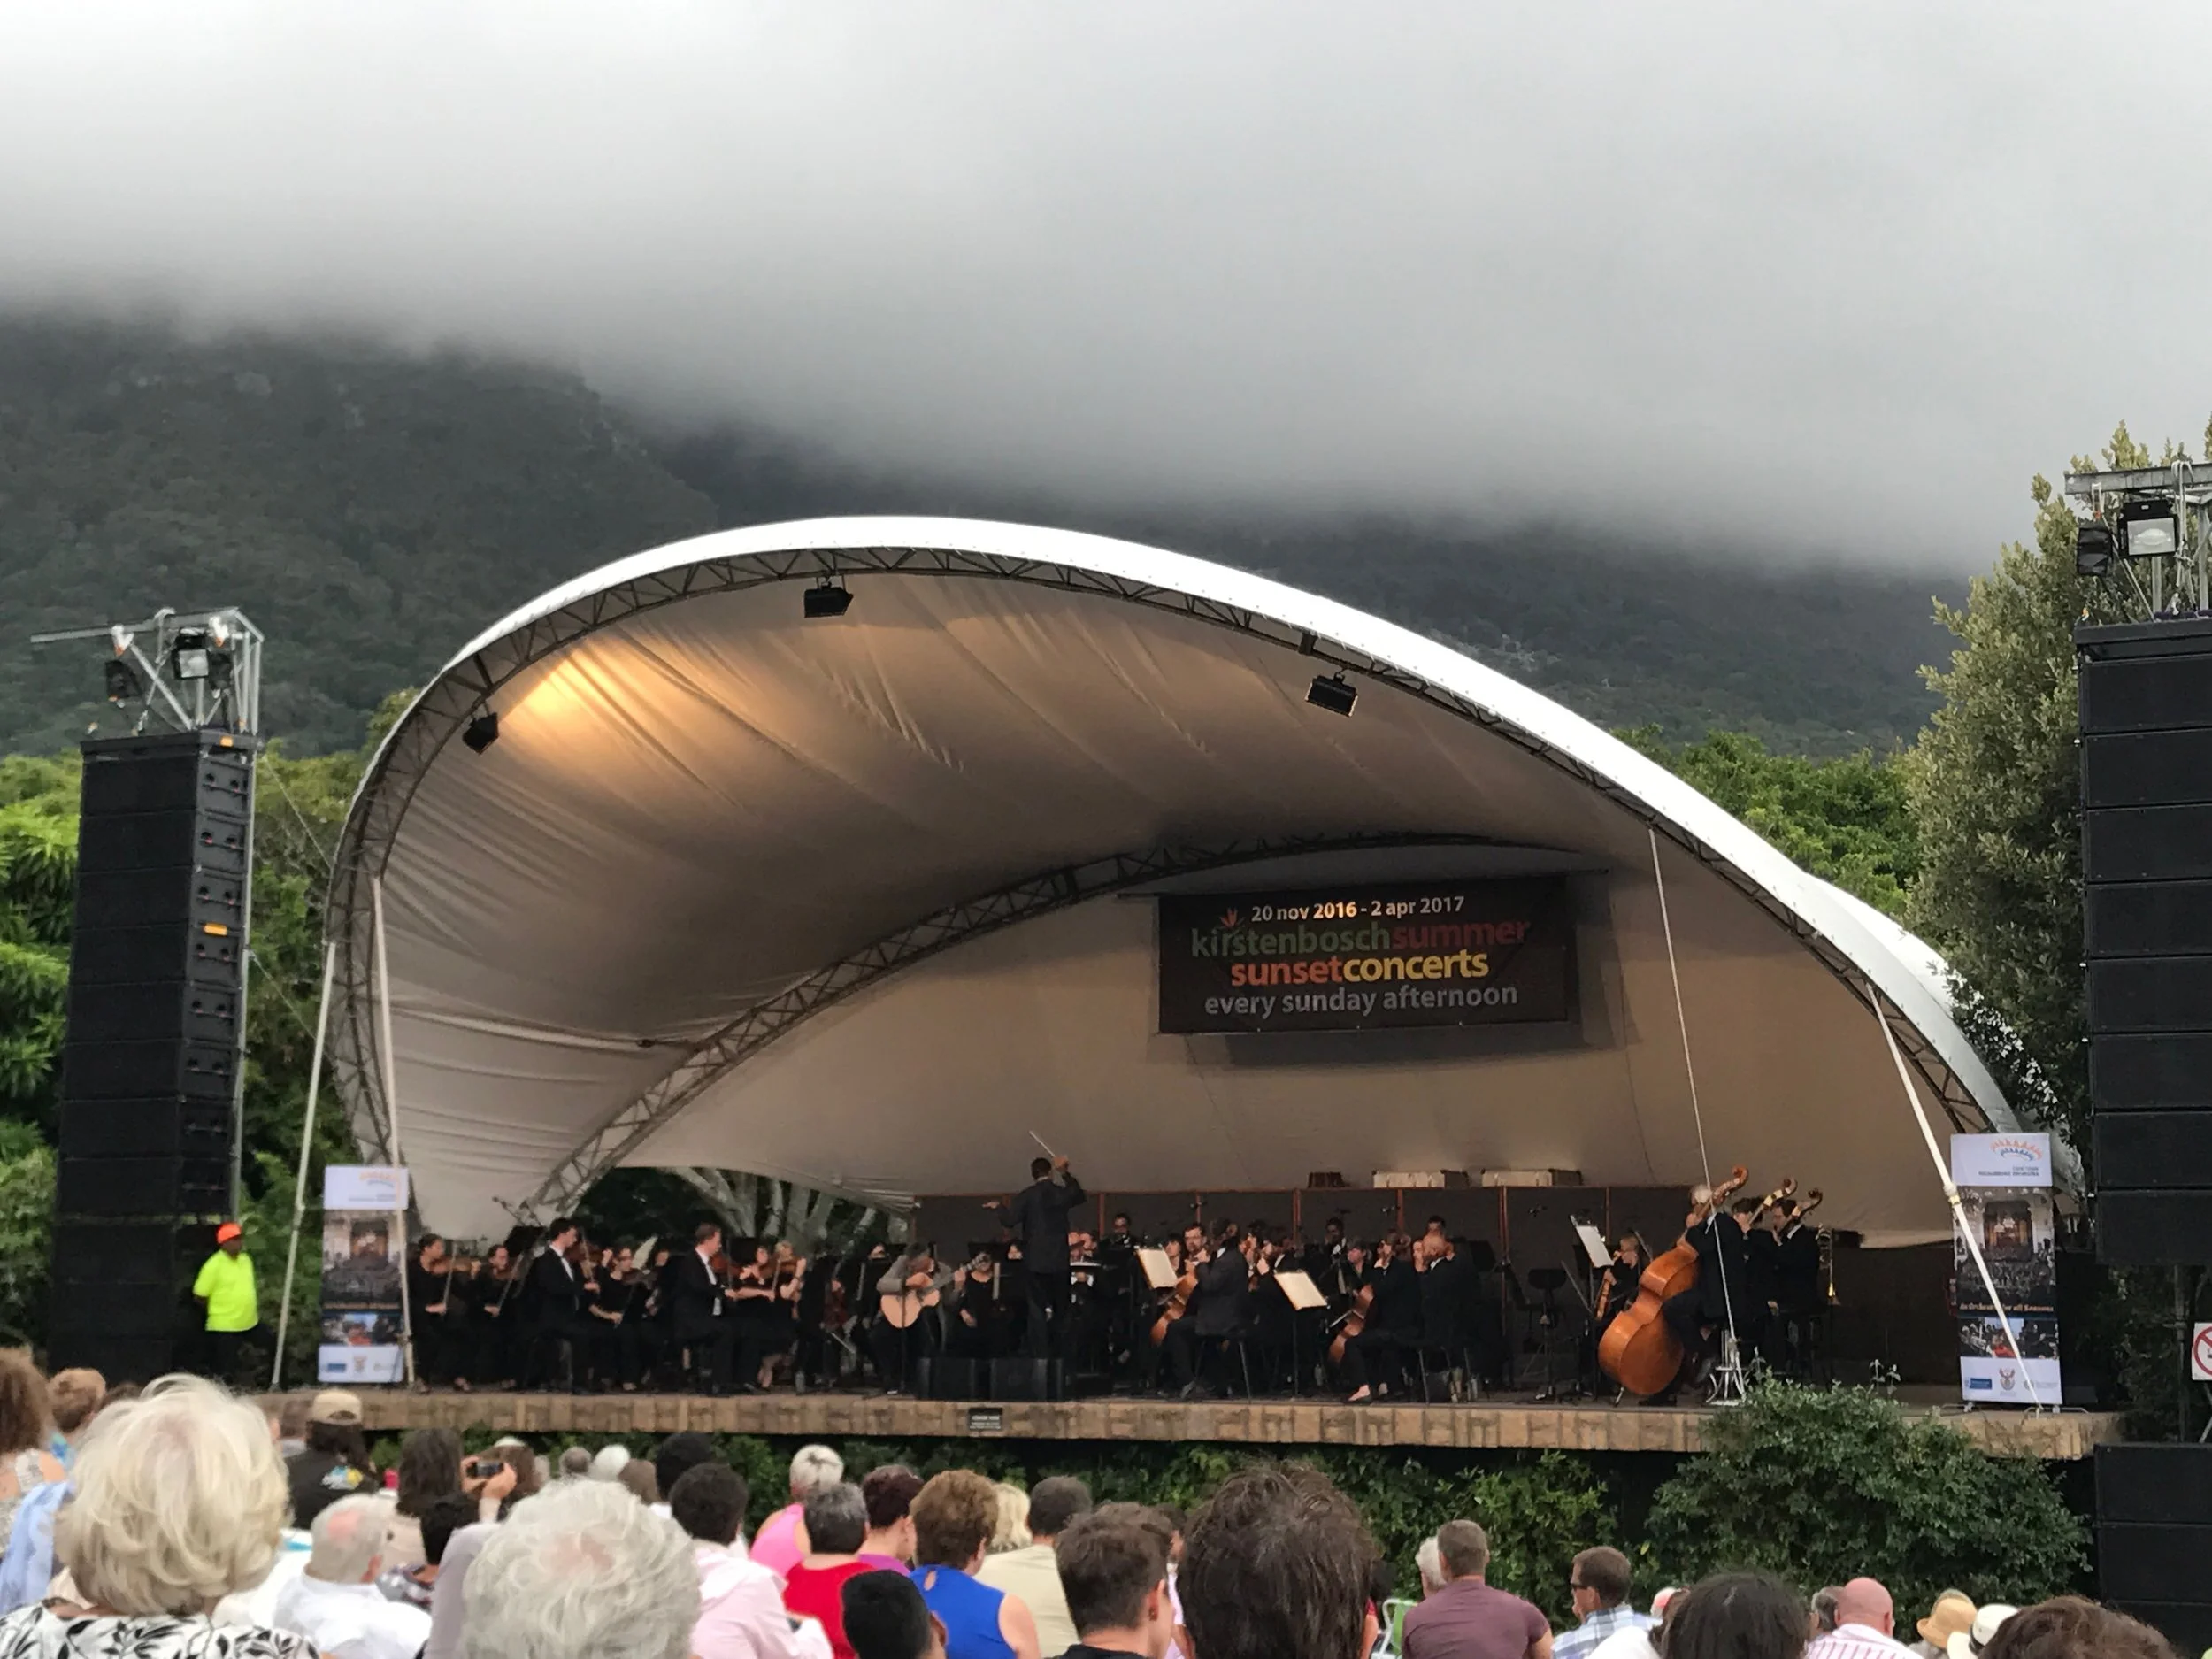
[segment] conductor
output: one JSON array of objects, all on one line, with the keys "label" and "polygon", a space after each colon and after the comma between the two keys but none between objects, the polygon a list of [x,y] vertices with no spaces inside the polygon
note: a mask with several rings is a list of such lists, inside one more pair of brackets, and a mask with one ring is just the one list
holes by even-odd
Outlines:
[{"label": "conductor", "polygon": [[1027,1351],[1033,1357],[1053,1357],[1064,1355],[1070,1301],[1069,1216],[1072,1210],[1085,1202],[1087,1195],[1063,1156],[1032,1159],[1032,1183],[1008,1203],[1008,1223],[1019,1240],[1028,1280]]}]

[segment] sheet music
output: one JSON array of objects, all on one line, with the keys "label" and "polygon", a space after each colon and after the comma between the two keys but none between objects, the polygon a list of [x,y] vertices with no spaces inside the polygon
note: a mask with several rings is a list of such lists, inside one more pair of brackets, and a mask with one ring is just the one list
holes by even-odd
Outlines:
[{"label": "sheet music", "polygon": [[1302,1271],[1292,1269],[1278,1269],[1273,1276],[1294,1310],[1320,1309],[1326,1306],[1326,1300],[1309,1275]]},{"label": "sheet music", "polygon": [[1611,1264],[1611,1252],[1603,1237],[1596,1228],[1586,1223],[1578,1221],[1573,1224],[1574,1230],[1580,1240],[1592,1267],[1601,1271]]},{"label": "sheet music", "polygon": [[1164,1250],[1154,1247],[1140,1247],[1136,1255],[1148,1286],[1156,1290],[1172,1289],[1177,1281],[1177,1276]]}]

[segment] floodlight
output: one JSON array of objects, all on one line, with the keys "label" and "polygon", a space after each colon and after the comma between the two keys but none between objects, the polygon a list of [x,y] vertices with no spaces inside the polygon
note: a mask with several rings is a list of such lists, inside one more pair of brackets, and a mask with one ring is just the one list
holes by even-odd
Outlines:
[{"label": "floodlight", "polygon": [[2099,519],[2081,522],[2078,527],[2077,549],[2077,574],[2085,578],[2101,578],[2108,572],[2116,554],[2115,538],[2111,527]]},{"label": "floodlight", "polygon": [[119,657],[111,658],[104,664],[104,685],[107,700],[117,704],[141,698],[143,689],[136,674],[130,666]]},{"label": "floodlight", "polygon": [[2131,559],[2173,556],[2180,548],[2179,526],[2175,502],[2166,499],[2131,503],[2122,509],[2120,516],[2125,530],[2124,555]]},{"label": "floodlight", "polygon": [[471,720],[462,734],[462,741],[473,753],[482,755],[497,741],[499,734],[499,719],[495,711],[488,710]]},{"label": "floodlight", "polygon": [[1309,688],[1306,700],[1311,704],[1343,717],[1348,717],[1353,713],[1358,695],[1356,689],[1340,672],[1333,676],[1315,676]]},{"label": "floodlight", "polygon": [[826,577],[820,584],[806,590],[803,596],[803,617],[810,619],[843,617],[851,605],[853,595],[849,590]]},{"label": "floodlight", "polygon": [[200,628],[179,629],[173,637],[172,660],[173,671],[180,680],[190,681],[207,679],[209,672],[210,637],[206,630]]}]

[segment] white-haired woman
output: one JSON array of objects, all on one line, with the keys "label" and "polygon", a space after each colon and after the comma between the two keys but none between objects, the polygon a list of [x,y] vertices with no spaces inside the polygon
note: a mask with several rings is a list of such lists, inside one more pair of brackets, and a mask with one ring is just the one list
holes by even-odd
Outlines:
[{"label": "white-haired woman", "polygon": [[96,1417],[75,1455],[73,1496],[55,1521],[55,1555],[75,1586],[76,1603],[32,1604],[0,1618],[0,1659],[313,1659],[314,1645],[304,1637],[259,1626],[215,1626],[208,1616],[223,1596],[263,1581],[275,1559],[289,1506],[288,1483],[261,1412],[211,1382],[174,1375],[157,1381],[138,1399],[106,1408]]}]

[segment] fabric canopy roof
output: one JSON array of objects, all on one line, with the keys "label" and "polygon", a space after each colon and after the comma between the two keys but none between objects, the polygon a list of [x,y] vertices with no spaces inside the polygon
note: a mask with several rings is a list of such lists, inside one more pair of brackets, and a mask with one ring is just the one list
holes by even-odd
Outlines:
[{"label": "fabric canopy roof", "polygon": [[[2015,1128],[2007,1103],[1947,1013],[1939,962],[1893,922],[1798,868],[1696,791],[1558,704],[1446,647],[1364,614],[1252,575],[1152,549],[1030,526],[867,518],[746,528],[660,549],[592,572],[496,624],[459,653],[388,736],[351,808],[333,894],[333,1071],[366,1151],[406,1161],[426,1224],[466,1236],[502,1230],[519,1208],[549,1215],[612,1162],[736,1167],[883,1202],[1018,1185],[1039,1133],[1099,1189],[1294,1187],[1312,1171],[1571,1168],[1601,1185],[1686,1184],[1739,1162],[1764,1187],[1789,1173],[1829,1193],[1827,1220],[1893,1241],[1943,1234],[1945,1205],[1882,1035],[1886,1018],[1938,1131]],[[1172,1037],[1156,1029],[1153,893],[1532,872],[1566,872],[1574,899],[1579,1009],[1569,1025],[1466,1032]],[[384,1100],[373,941],[380,895],[387,933],[394,1112]],[[1349,719],[1308,704],[1309,681],[1340,667],[1361,695]],[[833,574],[854,595],[842,617],[803,618],[802,590]],[[499,735],[480,755],[456,739],[488,708]],[[1678,1021],[1657,859],[1686,1017]]]}]

